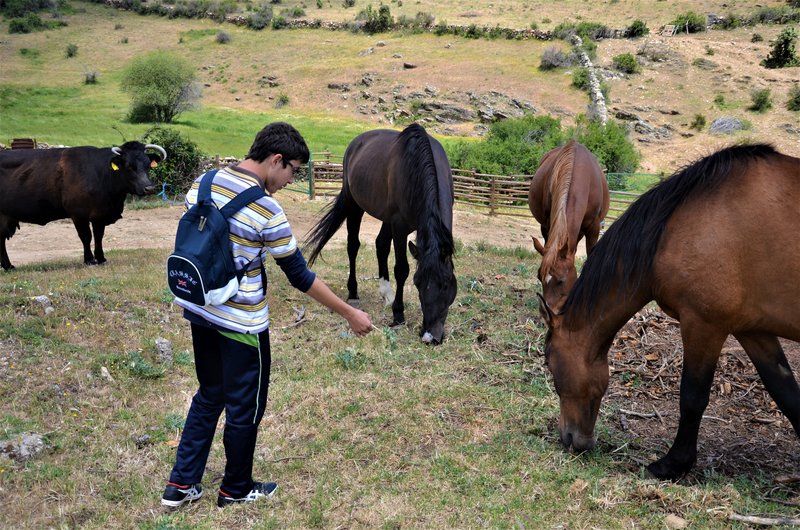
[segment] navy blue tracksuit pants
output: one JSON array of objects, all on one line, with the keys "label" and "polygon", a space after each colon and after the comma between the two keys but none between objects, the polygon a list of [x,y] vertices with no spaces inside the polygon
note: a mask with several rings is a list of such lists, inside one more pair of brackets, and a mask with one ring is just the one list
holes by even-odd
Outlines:
[{"label": "navy blue tracksuit pants", "polygon": [[253,486],[252,469],[258,427],[264,413],[267,400],[271,359],[268,330],[256,335],[222,332],[192,323],[191,328],[199,388],[192,401],[177,451],[176,462],[169,480],[178,484],[193,484],[201,482],[219,418],[224,409],[226,415],[223,437],[226,460],[225,472],[220,488],[234,498],[240,498],[249,493]]}]

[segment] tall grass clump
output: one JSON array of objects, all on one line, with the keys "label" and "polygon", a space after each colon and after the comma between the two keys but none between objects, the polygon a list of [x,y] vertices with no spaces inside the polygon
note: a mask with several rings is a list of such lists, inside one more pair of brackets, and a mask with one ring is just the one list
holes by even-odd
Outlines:
[{"label": "tall grass clump", "polygon": [[788,99],[786,104],[786,108],[791,111],[800,111],[800,84],[794,83],[788,92]]}]

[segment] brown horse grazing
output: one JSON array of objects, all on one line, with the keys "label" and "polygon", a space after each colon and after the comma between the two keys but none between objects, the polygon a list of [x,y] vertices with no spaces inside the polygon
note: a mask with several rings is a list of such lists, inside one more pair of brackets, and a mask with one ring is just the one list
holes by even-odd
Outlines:
[{"label": "brown horse grazing", "polygon": [[[408,241],[408,246],[418,265],[413,281],[418,290],[423,316],[420,334],[424,343],[440,343],[444,336],[444,325],[450,306],[455,299],[457,288],[452,257],[454,250],[452,233],[453,181],[449,162],[442,145],[417,124],[412,124],[401,132],[390,130],[373,130],[359,135],[347,147],[343,161],[343,179],[342,190],[317,225],[307,236],[306,243],[311,249],[308,263],[313,264],[324,246],[346,219],[348,235],[347,242],[350,270],[348,282],[349,299],[357,300],[356,258],[360,244],[358,237],[364,211],[384,222],[376,239],[376,248],[381,292],[392,305],[394,326],[404,322],[403,288],[409,273],[406,246],[407,236],[416,229],[416,245]],[[394,243],[395,263],[394,271],[397,287],[393,300],[389,284],[388,259],[392,242]]]},{"label": "brown horse grazing", "polygon": [[554,149],[545,154],[531,182],[528,201],[530,210],[540,224],[545,243],[544,247],[534,236],[533,241],[535,249],[543,256],[537,276],[542,283],[544,297],[550,307],[557,312],[562,306],[577,277],[575,257],[579,240],[585,236],[587,253],[591,252],[598,240],[601,224],[609,208],[609,194],[606,179],[594,155],[583,145],[571,140],[564,145]]},{"label": "brown horse grazing", "polygon": [[780,154],[767,144],[730,147],[693,163],[641,196],[607,231],[590,256],[559,315],[542,303],[542,314],[549,327],[544,356],[560,400],[559,430],[562,444],[580,451],[595,446],[594,428],[602,398],[609,383],[608,352],[617,331],[643,306],[654,299],[667,314],[679,320],[684,351],[680,393],[680,417],[677,435],[667,454],[647,467],[658,478],[676,479],[686,473],[696,461],[698,431],[723,343],[730,333],[739,341],[756,368],[768,392],[800,437],[800,391],[777,337],[800,341],[800,245],[796,242],[800,227],[800,159]]}]

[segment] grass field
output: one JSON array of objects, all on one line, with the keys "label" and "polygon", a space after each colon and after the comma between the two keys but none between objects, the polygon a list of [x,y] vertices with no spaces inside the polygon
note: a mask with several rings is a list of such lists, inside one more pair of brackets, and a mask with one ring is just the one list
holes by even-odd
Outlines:
[{"label": "grass field", "polygon": [[[3,275],[0,298],[0,438],[11,441],[28,432],[43,435],[47,451],[27,461],[0,460],[0,492],[5,500],[0,525],[9,529],[50,527],[173,529],[207,528],[481,528],[663,528],[668,517],[678,517],[694,528],[731,528],[730,511],[785,513],[791,508],[763,500],[774,483],[758,475],[731,477],[712,473],[699,480],[670,485],[647,478],[635,463],[649,461],[655,456],[640,447],[633,449],[607,418],[614,406],[607,404],[598,426],[603,449],[579,456],[564,453],[557,441],[556,424],[558,402],[540,355],[543,332],[536,311],[536,258],[526,251],[459,244],[456,259],[459,292],[448,319],[446,343],[434,348],[424,346],[416,337],[421,315],[415,290],[406,292],[408,327],[386,328],[392,312],[379,301],[375,279],[369,278],[374,252],[361,252],[362,302],[380,329],[361,339],[350,336],[343,321],[274,277],[270,284],[273,364],[268,411],[262,424],[254,474],[282,483],[273,502],[218,511],[213,503],[224,464],[220,439],[215,442],[203,483],[209,496],[181,512],[164,513],[158,503],[195,384],[186,323],[165,292],[162,278],[165,250],[111,251],[105,267],[85,267],[73,260],[26,266]],[[344,249],[331,249],[316,269],[344,296]],[[160,362],[155,341],[162,338],[171,342],[174,361]],[[54,310],[48,314],[35,297],[46,294]],[[305,307],[307,320],[296,326],[294,309]]]}]

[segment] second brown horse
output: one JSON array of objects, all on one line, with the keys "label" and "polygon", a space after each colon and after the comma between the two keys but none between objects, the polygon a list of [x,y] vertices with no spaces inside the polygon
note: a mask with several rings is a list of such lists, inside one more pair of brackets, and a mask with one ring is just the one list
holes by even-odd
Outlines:
[{"label": "second brown horse", "polygon": [[549,307],[555,311],[560,309],[577,278],[575,258],[579,241],[585,236],[587,255],[598,241],[602,221],[609,209],[609,194],[606,180],[596,158],[586,147],[572,139],[565,144],[552,150],[545,154],[531,182],[528,199],[530,211],[541,226],[544,245],[534,236],[534,247],[543,256],[538,274],[543,287],[543,295]]}]

